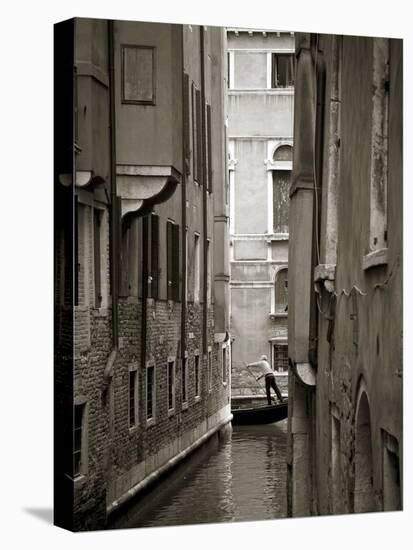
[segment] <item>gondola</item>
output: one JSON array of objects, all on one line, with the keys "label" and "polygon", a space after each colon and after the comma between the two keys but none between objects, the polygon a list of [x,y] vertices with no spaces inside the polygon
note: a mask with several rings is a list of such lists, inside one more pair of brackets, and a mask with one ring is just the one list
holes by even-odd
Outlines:
[{"label": "gondola", "polygon": [[233,417],[232,422],[233,425],[244,425],[265,424],[277,422],[288,417],[288,401],[284,399],[284,402],[271,405],[251,407],[246,408],[236,407],[232,408],[232,413]]}]

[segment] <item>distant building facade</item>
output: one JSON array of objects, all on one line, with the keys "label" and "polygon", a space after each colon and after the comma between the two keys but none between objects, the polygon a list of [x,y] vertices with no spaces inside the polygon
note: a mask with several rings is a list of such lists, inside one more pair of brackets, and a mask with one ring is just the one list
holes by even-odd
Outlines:
[{"label": "distant building facade", "polygon": [[55,39],[55,355],[56,523],[78,530],[104,527],[110,514],[214,433],[230,425],[230,407],[229,282],[226,179],[227,175],[224,132],[226,83],[225,32],[219,28],[106,20],[76,19],[56,25]]},{"label": "distant building facade", "polygon": [[294,165],[291,190],[289,273],[289,357],[291,365],[289,380],[288,481],[289,516],[396,510],[402,509],[403,451],[402,420],[402,168],[402,41],[394,39],[298,34],[296,38],[297,73],[296,82]]},{"label": "distant building facade", "polygon": [[265,353],[277,375],[282,391],[287,392],[288,356],[287,352],[289,200],[289,188],[292,164],[294,80],[294,34],[286,32],[227,29],[228,57],[228,120],[230,207],[231,320],[232,350],[232,393],[234,397],[259,392],[259,386],[243,365],[255,361]]}]

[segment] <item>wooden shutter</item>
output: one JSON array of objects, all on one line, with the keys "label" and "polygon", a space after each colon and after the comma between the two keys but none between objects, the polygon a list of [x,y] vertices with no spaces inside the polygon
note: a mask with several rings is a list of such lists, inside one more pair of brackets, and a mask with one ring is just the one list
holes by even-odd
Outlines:
[{"label": "wooden shutter", "polygon": [[169,221],[167,223],[167,299],[172,301],[173,297],[173,223]]},{"label": "wooden shutter", "polygon": [[207,117],[207,153],[208,171],[207,176],[208,180],[207,185],[208,192],[211,193],[213,189],[212,182],[212,147],[211,124],[211,106],[207,103],[207,109],[206,113]]},{"label": "wooden shutter", "polygon": [[151,263],[150,274],[152,278],[151,283],[151,297],[158,300],[159,292],[159,217],[154,214],[151,217]]},{"label": "wooden shutter", "polygon": [[[79,305],[79,265],[78,242],[79,238],[78,217],[78,197],[75,195],[74,208],[74,252],[73,265],[71,265],[71,261],[72,256],[71,251],[71,240],[69,236],[71,232],[71,227],[65,233],[65,248],[66,264],[71,268],[66,270],[69,285],[64,284],[67,288],[72,289],[72,274],[74,270],[74,305]],[[68,302],[72,302],[71,297]]]},{"label": "wooden shutter", "polygon": [[202,163],[202,138],[203,134],[202,129],[202,115],[201,94],[200,90],[196,90],[196,136],[197,158],[197,180],[200,185],[204,184],[203,180]]},{"label": "wooden shutter", "polygon": [[192,143],[193,159],[192,157],[193,163],[193,176],[194,180],[198,181],[198,159],[197,136],[197,121],[196,98],[196,89],[193,81],[192,83],[191,91],[192,115]]},{"label": "wooden shutter", "polygon": [[187,73],[184,73],[184,80],[183,87],[184,85],[183,96],[183,107],[184,129],[184,149],[185,163],[186,175],[190,174],[190,159],[191,155],[190,146],[190,117],[189,86],[189,77]]},{"label": "wooden shutter", "polygon": [[94,276],[95,298],[95,307],[100,308],[102,299],[101,290],[101,248],[100,237],[101,215],[99,209],[93,208],[93,224],[94,258]]},{"label": "wooden shutter", "polygon": [[179,224],[172,224],[173,242],[173,253],[172,260],[173,294],[173,298],[176,302],[180,300],[180,291],[179,268],[179,255],[180,249],[179,242],[180,244],[179,235]]}]

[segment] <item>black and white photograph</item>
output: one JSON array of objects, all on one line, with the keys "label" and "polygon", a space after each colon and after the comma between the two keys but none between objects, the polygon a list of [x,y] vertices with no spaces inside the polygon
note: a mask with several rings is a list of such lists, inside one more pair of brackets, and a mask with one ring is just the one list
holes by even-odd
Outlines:
[{"label": "black and white photograph", "polygon": [[[255,17],[253,4],[239,16],[235,5],[218,18],[203,10],[117,10],[69,10],[48,16],[50,123],[39,135],[48,135],[49,172],[37,175],[29,163],[14,164],[48,199],[47,205],[30,204],[34,221],[24,226],[38,230],[48,215],[48,286],[49,358],[35,352],[42,330],[31,325],[26,343],[17,319],[9,324],[19,331],[19,345],[37,370],[47,360],[47,413],[34,380],[18,378],[31,394],[32,405],[13,388],[14,407],[27,408],[27,439],[18,485],[30,487],[23,478],[36,476],[30,456],[47,451],[48,504],[27,499],[22,511],[29,521],[54,530],[71,546],[86,544],[85,536],[144,545],[159,533],[165,546],[170,532],[190,540],[204,549],[211,532],[210,545],[237,545],[249,528],[249,544],[293,546],[293,532],[317,547],[316,532],[328,524],[329,544],[343,549],[348,526],[359,532],[363,547],[376,528],[386,532],[381,541],[403,545],[409,501],[405,404],[409,403],[403,371],[406,322],[404,247],[408,235],[404,217],[406,169],[407,56],[405,26],[367,25],[334,25],[334,19],[278,19],[275,4],[265,17]],[[13,287],[36,286],[37,270],[45,269],[38,248],[43,239],[30,235],[27,264]],[[20,101],[31,99],[28,74],[24,88],[18,90]],[[36,430],[46,430],[45,413],[48,433],[36,441]],[[39,473],[36,486],[46,488]]]}]

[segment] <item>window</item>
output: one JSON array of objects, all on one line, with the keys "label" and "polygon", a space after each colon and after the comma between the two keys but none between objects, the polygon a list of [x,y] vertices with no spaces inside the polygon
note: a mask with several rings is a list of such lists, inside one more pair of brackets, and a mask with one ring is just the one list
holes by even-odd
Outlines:
[{"label": "window", "polygon": [[273,176],[273,227],[274,233],[288,233],[289,229],[288,225],[289,207],[289,196],[291,172],[288,170],[273,170],[272,174]]},{"label": "window", "polygon": [[227,381],[227,349],[226,345],[222,347],[222,379],[225,384]]},{"label": "window", "polygon": [[175,407],[175,361],[171,359],[168,361],[167,370],[168,368],[167,375],[167,382],[168,404],[168,410],[173,411]]},{"label": "window", "polygon": [[155,105],[155,87],[155,48],[148,46],[124,45],[122,48],[122,103],[132,104]]},{"label": "window", "polygon": [[154,420],[155,396],[155,367],[153,364],[147,366],[146,373],[146,415],[147,421]]},{"label": "window", "polygon": [[278,271],[275,276],[274,291],[274,313],[287,313],[288,309],[288,269],[284,268]]},{"label": "window", "polygon": [[212,129],[211,112],[211,106],[207,103],[206,110],[206,114],[207,136],[207,164],[208,168],[207,173],[207,189],[210,194],[213,190],[212,179],[213,175],[212,166],[212,137],[211,133]]},{"label": "window", "polygon": [[273,370],[280,372],[288,372],[288,343],[273,343]]},{"label": "window", "polygon": [[198,234],[195,234],[194,237],[194,302],[199,304],[200,296],[200,246],[199,244],[200,238]]},{"label": "window", "polygon": [[195,381],[195,397],[200,397],[200,369],[199,356],[199,352],[196,352],[194,358]]},{"label": "window", "polygon": [[84,463],[85,459],[84,452],[84,424],[85,404],[81,404],[79,405],[75,405],[74,410],[74,436],[73,459],[73,477],[76,477],[80,475],[84,472]]},{"label": "window", "polygon": [[294,54],[289,54],[273,53],[271,60],[271,88],[281,88],[290,87],[294,86]]},{"label": "window", "polygon": [[159,293],[159,216],[152,214],[150,217],[150,230],[149,234],[150,244],[148,247],[149,257],[148,267],[149,281],[149,295],[151,298],[158,299]]},{"label": "window", "polygon": [[207,281],[206,279],[207,289],[207,304],[210,305],[211,303],[211,286],[212,288],[211,279],[211,250],[210,241],[211,240],[207,239],[206,244],[206,252],[207,262],[206,275]]},{"label": "window", "polygon": [[188,400],[187,390],[188,386],[187,365],[187,357],[185,357],[182,362],[182,376],[181,380],[182,386],[182,405],[187,404]]},{"label": "window", "polygon": [[130,370],[129,373],[129,427],[132,428],[136,426],[136,390],[137,370]]},{"label": "window", "polygon": [[191,171],[191,165],[190,158],[191,160],[190,137],[190,109],[189,86],[189,77],[187,73],[184,73],[184,89],[183,98],[184,120],[184,147],[185,167],[185,171],[188,176]]},{"label": "window", "polygon": [[210,392],[212,389],[212,352],[210,346],[208,349],[208,386]]},{"label": "window", "polygon": [[94,273],[95,307],[97,308],[101,307],[102,300],[101,279],[101,227],[102,213],[99,209],[93,208],[93,229],[94,251]]},{"label": "window", "polygon": [[192,83],[191,95],[192,103],[192,129],[193,151],[193,172],[194,180],[200,184],[202,184],[202,119],[201,91],[196,88],[194,83]]},{"label": "window", "polygon": [[[75,199],[74,220],[74,263],[73,267],[74,273],[74,304],[75,306],[79,305],[79,273],[80,269],[78,247],[78,239],[79,231],[78,222],[79,224],[78,215],[78,199],[76,195]],[[65,234],[65,258],[69,259],[71,256],[70,244],[71,240],[67,234]],[[66,270],[67,276],[65,278],[69,283],[68,287],[71,288],[71,284],[72,279],[71,274],[72,274],[71,269]],[[65,264],[70,266],[70,260]]]},{"label": "window", "polygon": [[167,299],[170,300],[179,301],[180,297],[179,270],[179,225],[175,224],[171,221],[167,221]]}]

